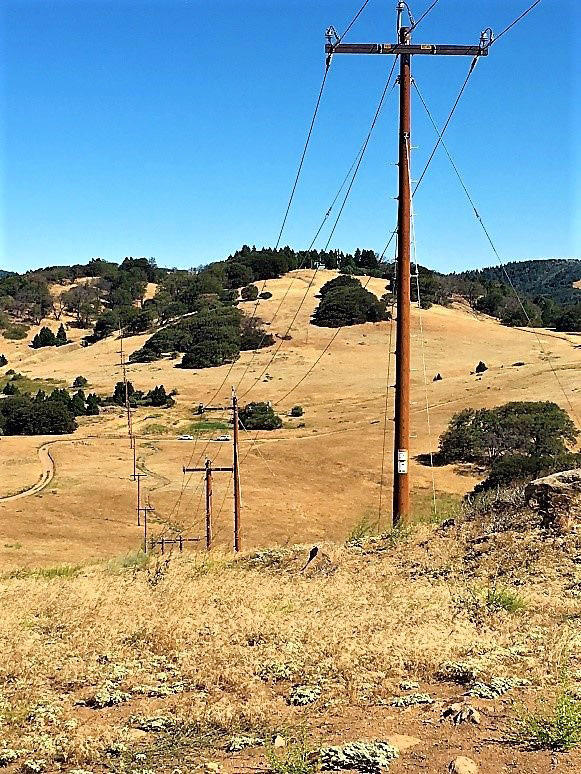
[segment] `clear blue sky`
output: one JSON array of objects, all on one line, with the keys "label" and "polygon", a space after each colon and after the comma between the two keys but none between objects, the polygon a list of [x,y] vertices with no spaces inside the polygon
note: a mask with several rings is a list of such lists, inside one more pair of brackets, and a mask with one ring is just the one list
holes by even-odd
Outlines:
[{"label": "clear blue sky", "polygon": [[[188,267],[223,258],[244,243],[271,246],[275,241],[323,71],[323,32],[329,23],[342,30],[362,0],[4,0],[0,11],[2,42],[2,267],[17,270],[58,263],[84,262],[93,257],[155,256],[160,265]],[[447,135],[448,143],[506,260],[579,255],[579,188],[579,86],[575,84],[580,11],[575,0],[546,0],[503,38],[478,65]],[[298,248],[307,246],[369,127],[392,57],[338,56],[334,60],[304,172],[282,242]],[[439,153],[415,200],[419,261],[443,271],[493,264],[494,260],[443,154]],[[344,216],[331,245],[348,251],[358,246],[381,250],[395,220],[397,107],[393,92],[376,130]],[[529,0],[442,0],[414,34],[417,42],[475,43],[486,25],[499,31],[529,4]],[[442,123],[468,68],[468,59],[415,57],[414,75],[438,121]],[[353,42],[394,40],[394,0],[373,0],[346,39]],[[433,146],[434,133],[416,99],[413,111],[414,172],[418,173]],[[429,2],[413,0],[416,18]]]}]

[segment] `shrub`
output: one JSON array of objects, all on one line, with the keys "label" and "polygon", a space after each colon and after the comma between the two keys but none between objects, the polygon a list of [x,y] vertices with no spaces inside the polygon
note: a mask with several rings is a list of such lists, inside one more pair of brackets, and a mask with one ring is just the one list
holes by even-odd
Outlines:
[{"label": "shrub", "polygon": [[515,723],[512,736],[514,740],[535,749],[542,749],[566,751],[581,745],[581,701],[576,700],[567,691],[562,691],[557,697],[553,706],[547,707],[545,702],[532,711],[524,711]]},{"label": "shrub", "polygon": [[494,612],[501,610],[511,613],[522,611],[527,607],[526,603],[522,597],[518,592],[512,591],[504,587],[494,585],[487,588],[485,603],[488,610]]},{"label": "shrub", "polygon": [[273,430],[278,429],[283,425],[282,420],[274,411],[272,407],[269,403],[261,402],[251,402],[240,411],[239,416],[241,426],[248,430]]},{"label": "shrub", "polygon": [[242,288],[241,293],[241,297],[243,301],[255,301],[258,297],[258,289],[254,284],[249,284]]},{"label": "shrub", "polygon": [[1,355],[0,356],[0,367],[7,365],[8,361],[5,355],[3,354]]},{"label": "shrub", "polygon": [[303,416],[304,412],[304,410],[302,406],[298,405],[291,407],[290,415],[293,417],[299,417]]},{"label": "shrub", "polygon": [[77,376],[74,380],[72,384],[73,387],[78,388],[82,388],[86,387],[89,383],[87,379],[85,377],[81,376]]},{"label": "shrub", "polygon": [[4,338],[11,340],[20,340],[25,339],[28,334],[29,326],[22,324],[12,324],[3,331]]},{"label": "shrub", "polygon": [[489,369],[483,361],[479,361],[475,368],[475,373],[479,374],[484,372]]},{"label": "shrub", "polygon": [[274,337],[262,328],[263,322],[260,318],[255,318],[243,317],[241,321],[240,338],[240,348],[242,351],[255,350],[270,346],[274,343]]},{"label": "shrub", "polygon": [[263,300],[267,300],[271,298],[272,298],[272,293],[268,291],[264,291],[259,294],[259,298]]}]

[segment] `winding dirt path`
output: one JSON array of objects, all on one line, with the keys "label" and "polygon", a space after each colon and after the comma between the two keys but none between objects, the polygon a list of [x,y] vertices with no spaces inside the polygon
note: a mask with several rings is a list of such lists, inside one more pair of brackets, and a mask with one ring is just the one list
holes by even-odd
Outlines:
[{"label": "winding dirt path", "polygon": [[0,503],[12,501],[36,494],[40,492],[50,484],[55,474],[56,469],[54,459],[51,454],[49,447],[58,442],[54,441],[43,443],[38,449],[38,454],[42,467],[42,472],[39,480],[31,487],[15,494],[2,497],[0,497]]}]

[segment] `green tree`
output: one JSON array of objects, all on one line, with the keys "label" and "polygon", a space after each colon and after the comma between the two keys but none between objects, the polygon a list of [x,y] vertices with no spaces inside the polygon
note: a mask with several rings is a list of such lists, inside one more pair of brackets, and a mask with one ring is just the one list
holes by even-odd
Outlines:
[{"label": "green tree", "polygon": [[112,402],[118,405],[125,406],[126,403],[126,399],[131,399],[135,392],[135,389],[131,381],[127,381],[127,390],[123,381],[118,381],[115,386],[112,398]]},{"label": "green tree", "polygon": [[283,424],[282,420],[274,411],[270,403],[262,402],[251,402],[238,412],[241,426],[248,430],[272,430],[279,429]]},{"label": "green tree", "polygon": [[11,382],[7,382],[3,387],[2,392],[4,395],[11,396],[18,395],[20,391],[16,385]]},{"label": "green tree", "polygon": [[37,404],[25,395],[3,399],[0,403],[0,424],[4,435],[42,435],[65,434],[74,432],[77,426],[73,415],[61,401],[55,401],[47,400]]},{"label": "green tree", "polygon": [[86,387],[89,383],[87,379],[83,376],[77,376],[74,380],[72,386],[76,388],[82,388]]},{"label": "green tree", "polygon": [[389,313],[386,309],[385,304],[378,300],[376,296],[358,284],[338,287],[326,293],[321,300],[312,318],[312,323],[319,326],[335,328],[350,325],[361,324],[367,322],[376,322],[389,318]]},{"label": "green tree", "polygon": [[94,416],[99,415],[100,412],[98,396],[94,393],[89,393],[87,396],[86,408],[85,412],[87,416]]},{"label": "green tree", "polygon": [[71,413],[76,417],[85,415],[86,412],[85,407],[85,395],[82,390],[78,390],[71,398],[70,407]]},{"label": "green tree", "polygon": [[443,462],[472,462],[489,465],[499,457],[510,454],[516,454],[534,457],[556,457],[568,452],[567,444],[574,444],[578,431],[566,412],[556,404],[548,401],[526,402],[509,402],[493,409],[465,409],[452,417],[447,430],[441,435],[439,455]]},{"label": "green tree", "polygon": [[581,304],[576,304],[562,310],[563,311],[555,318],[555,327],[557,331],[568,332],[581,332]]},{"label": "green tree", "polygon": [[342,274],[326,282],[320,289],[319,294],[322,298],[335,289],[348,286],[357,287],[361,286],[360,280],[348,274]]},{"label": "green tree", "polygon": [[4,354],[3,354],[1,355],[0,356],[0,367],[2,367],[8,364],[8,360]]},{"label": "green tree", "polygon": [[56,346],[61,346],[68,343],[66,332],[63,324],[61,323],[58,329],[56,336]]},{"label": "green tree", "polygon": [[57,341],[55,335],[51,329],[45,326],[43,326],[37,334],[33,338],[31,346],[34,348],[40,348],[50,346],[56,346]]}]

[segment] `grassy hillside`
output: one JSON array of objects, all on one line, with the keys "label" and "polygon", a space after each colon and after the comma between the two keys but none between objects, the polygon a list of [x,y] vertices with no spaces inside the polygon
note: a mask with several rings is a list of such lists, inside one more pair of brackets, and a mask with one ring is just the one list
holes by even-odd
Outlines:
[{"label": "grassy hillside", "polygon": [[[549,771],[551,750],[530,751],[530,744],[538,741],[523,718],[548,713],[565,688],[578,691],[581,663],[575,646],[579,605],[570,583],[579,546],[575,538],[557,539],[539,531],[531,515],[524,533],[513,499],[510,519],[475,513],[447,530],[431,526],[361,538],[347,545],[321,544],[318,558],[302,572],[309,546],[268,549],[233,558],[229,555],[142,558],[134,555],[99,565],[70,565],[4,574],[0,588],[0,664],[2,744],[18,756],[11,771],[186,772],[207,761],[220,762],[228,772],[314,772],[303,751],[364,739],[388,740],[400,748],[400,757],[389,770],[444,772],[450,759],[461,753],[477,760],[483,774],[514,768],[530,774]],[[440,721],[444,708],[463,700],[480,714],[480,724]],[[578,751],[559,757],[559,771],[573,773],[581,763]],[[559,728],[560,740],[572,738],[573,716]],[[286,741],[285,748],[267,749],[276,734]],[[287,759],[302,760],[301,768],[290,768]],[[581,732],[581,707],[576,709]]]},{"label": "grassy hillside", "polygon": [[[327,539],[342,540],[364,516],[375,520],[379,510],[386,372],[391,322],[351,326],[337,331],[309,325],[320,287],[336,275],[333,271],[297,271],[265,283],[270,299],[262,300],[256,310],[277,343],[257,353],[243,352],[236,364],[190,371],[174,367],[179,359],[131,365],[130,377],[136,389],[147,391],[160,384],[178,391],[172,409],[139,408],[134,412],[138,467],[149,475],[142,480],[143,498],[155,508],[149,523],[151,537],[165,532],[196,538],[203,534],[202,476],[183,477],[182,466],[201,466],[207,454],[220,466],[231,465],[231,446],[211,441],[220,433],[215,425],[190,433],[198,403],[227,404],[232,386],[237,384],[241,402],[272,400],[285,423],[275,432],[241,433],[241,445],[244,537],[248,547]],[[419,309],[412,308],[412,430],[411,467],[414,514],[429,514],[433,483],[440,514],[474,486],[484,474],[466,465],[444,465],[432,471],[419,457],[434,449],[452,414],[465,407],[491,407],[512,400],[552,400],[581,417],[577,336],[506,328],[493,319],[475,313],[464,303],[447,308],[435,305],[422,313],[422,336]],[[107,558],[139,547],[143,535],[135,519],[135,486],[130,479],[133,463],[122,407],[109,406],[100,417],[80,417],[78,431],[61,439],[4,437],[1,442],[5,458],[0,495],[12,495],[34,486],[44,470],[38,450],[48,440],[56,468],[51,483],[35,496],[0,503],[0,567],[8,568]],[[26,341],[1,340],[0,351],[8,356],[8,366],[30,379],[56,379],[69,386],[79,374],[89,379],[88,391],[110,396],[121,375],[118,340],[113,334],[90,347],[79,346],[85,331],[70,327],[68,346],[31,351]],[[231,545],[231,488],[228,476],[215,477],[216,543],[226,549]],[[385,525],[389,512],[393,395],[389,390],[382,515]],[[148,333],[125,339],[126,355],[144,346]],[[368,287],[379,297],[384,293],[385,280],[371,277]],[[483,376],[471,373],[480,359],[489,366]],[[295,420],[286,414],[299,403],[305,415]],[[181,433],[192,434],[199,440],[190,442],[176,440]],[[209,421],[227,423],[228,415],[212,415]],[[426,392],[430,406],[430,425],[425,414]],[[290,340],[275,338],[290,328]],[[432,382],[435,373],[442,373],[442,381]],[[301,299],[306,299],[293,323]]]}]

